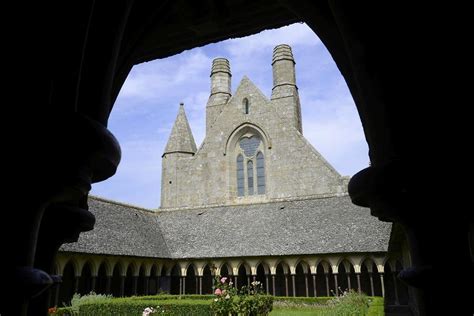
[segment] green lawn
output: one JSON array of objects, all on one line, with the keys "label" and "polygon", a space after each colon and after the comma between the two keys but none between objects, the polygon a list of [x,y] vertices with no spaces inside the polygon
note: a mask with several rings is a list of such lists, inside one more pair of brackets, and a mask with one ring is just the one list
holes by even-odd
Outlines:
[{"label": "green lawn", "polygon": [[285,316],[287,315],[292,316],[303,316],[318,315],[318,309],[314,308],[294,307],[296,308],[274,308],[272,312],[271,311],[270,316]]}]

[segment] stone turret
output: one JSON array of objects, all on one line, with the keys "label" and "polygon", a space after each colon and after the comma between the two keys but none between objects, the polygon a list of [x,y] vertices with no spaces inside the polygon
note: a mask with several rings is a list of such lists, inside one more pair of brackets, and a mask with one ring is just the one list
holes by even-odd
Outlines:
[{"label": "stone turret", "polygon": [[272,103],[283,120],[288,123],[288,125],[293,126],[302,133],[301,114],[301,110],[295,74],[295,63],[292,52],[291,47],[285,44],[282,44],[275,47],[273,53],[272,64],[273,76]]},{"label": "stone turret", "polygon": [[163,155],[164,156],[174,153],[181,153],[194,155],[196,151],[196,146],[185,112],[183,103],[180,103],[179,111],[176,119],[170,136]]},{"label": "stone turret", "polygon": [[196,146],[185,112],[183,103],[181,102],[178,113],[162,158],[162,174],[161,197],[161,203],[162,207],[172,207],[176,206],[177,196],[179,194],[180,182],[183,179],[179,179],[178,173],[184,161],[194,156],[197,150]]},{"label": "stone turret", "polygon": [[208,132],[214,122],[221,111],[223,106],[227,103],[231,96],[231,76],[232,78],[229,62],[226,58],[217,58],[213,60],[211,72],[211,93],[207,104],[206,111],[206,133]]}]

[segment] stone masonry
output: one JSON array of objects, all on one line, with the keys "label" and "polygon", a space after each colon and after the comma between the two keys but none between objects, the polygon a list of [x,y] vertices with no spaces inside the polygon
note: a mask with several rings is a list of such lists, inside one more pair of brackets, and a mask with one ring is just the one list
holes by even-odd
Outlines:
[{"label": "stone masonry", "polygon": [[[311,197],[341,195],[346,193],[347,178],[340,175],[316,150],[304,137],[302,133],[301,112],[295,73],[295,63],[291,49],[288,45],[277,45],[273,53],[273,88],[270,100],[246,76],[241,80],[234,94],[231,96],[231,74],[229,61],[223,58],[218,58],[213,61],[211,73],[211,92],[206,109],[206,137],[197,151],[185,113],[184,106],[180,106],[177,118],[163,156],[162,169],[161,209],[189,208],[203,206],[245,204]],[[255,143],[256,149],[264,157],[259,163],[260,170],[258,184],[264,183],[264,193],[257,194],[257,170],[255,157],[245,158],[241,186],[245,193],[239,196],[238,181],[238,155],[243,153],[245,142],[249,143],[253,136],[261,141]],[[255,190],[251,187],[255,182]]]}]

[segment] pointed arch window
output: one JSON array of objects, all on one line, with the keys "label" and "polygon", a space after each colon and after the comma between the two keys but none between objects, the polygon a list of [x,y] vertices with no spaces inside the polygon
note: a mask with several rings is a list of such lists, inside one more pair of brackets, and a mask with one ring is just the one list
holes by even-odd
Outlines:
[{"label": "pointed arch window", "polygon": [[240,153],[237,158],[237,188],[238,196],[244,196],[244,163],[243,165],[244,160],[242,155]]},{"label": "pointed arch window", "polygon": [[237,176],[237,196],[241,197],[243,196],[257,195],[266,194],[265,177],[265,173],[264,146],[263,142],[259,136],[252,133],[247,133],[239,139],[236,150],[237,152],[236,168]]},{"label": "pointed arch window", "polygon": [[257,190],[258,194],[265,194],[265,177],[264,160],[264,156],[262,152],[259,152],[256,157],[257,163]]},{"label": "pointed arch window", "polygon": [[250,101],[246,98],[243,99],[244,114],[249,114],[250,107],[249,102]]},{"label": "pointed arch window", "polygon": [[248,187],[248,193],[249,195],[253,195],[254,193],[254,172],[253,161],[251,160],[250,159],[247,163],[247,169]]}]

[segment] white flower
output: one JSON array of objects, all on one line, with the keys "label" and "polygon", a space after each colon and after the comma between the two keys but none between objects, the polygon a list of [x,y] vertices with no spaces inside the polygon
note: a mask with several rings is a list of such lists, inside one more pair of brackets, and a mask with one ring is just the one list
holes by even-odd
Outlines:
[{"label": "white flower", "polygon": [[219,300],[216,298],[213,300],[216,302]]},{"label": "white flower", "polygon": [[225,297],[225,299],[230,299],[230,295],[228,293]]}]

